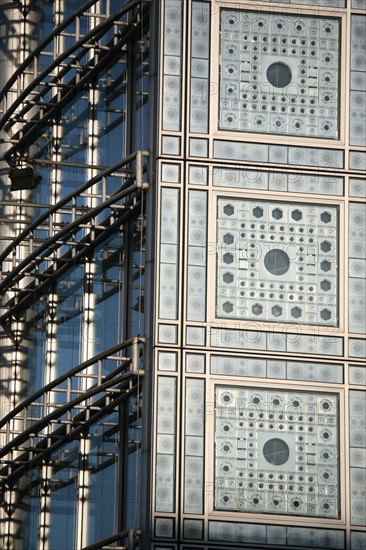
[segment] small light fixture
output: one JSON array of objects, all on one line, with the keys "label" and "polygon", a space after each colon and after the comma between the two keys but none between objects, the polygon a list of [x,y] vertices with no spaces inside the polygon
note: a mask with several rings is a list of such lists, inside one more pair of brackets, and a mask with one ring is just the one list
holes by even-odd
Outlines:
[{"label": "small light fixture", "polygon": [[35,167],[29,165],[15,167],[10,169],[9,173],[9,177],[11,182],[10,192],[17,191],[31,189],[35,188],[38,185],[42,178],[36,172]]}]

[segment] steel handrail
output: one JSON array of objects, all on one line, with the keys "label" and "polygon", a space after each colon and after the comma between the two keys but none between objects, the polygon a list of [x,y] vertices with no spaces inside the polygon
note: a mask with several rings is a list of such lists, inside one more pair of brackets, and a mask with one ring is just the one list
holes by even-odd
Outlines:
[{"label": "steel handrail", "polygon": [[25,228],[5,249],[0,255],[0,265],[4,262],[11,252],[13,252],[22,241],[35,230],[51,216],[73,199],[106,177],[117,171],[124,166],[132,162],[140,154],[144,157],[149,157],[149,151],[138,151],[129,155],[124,159],[107,168],[67,195],[56,203]]},{"label": "steel handrail", "polygon": [[[0,129],[3,128],[6,122],[24,100],[45,77],[76,50],[80,46],[98,34],[104,34],[107,29],[112,26],[116,18],[120,18],[126,13],[135,7],[140,4],[140,0],[132,0],[121,9],[84,35],[69,48],[63,52],[41,73],[35,78],[32,81],[23,91],[12,104],[0,120]],[[52,38],[56,35],[52,33]],[[28,108],[31,109],[33,105]]]},{"label": "steel handrail", "polygon": [[[57,386],[65,381],[69,378],[74,376],[86,368],[93,365],[99,361],[108,358],[109,355],[112,355],[134,344],[139,343],[143,344],[146,339],[142,336],[137,336],[118,344],[98,354],[92,358],[71,369],[51,382],[41,388],[24,400],[2,419],[0,421],[0,429],[1,429],[20,412],[25,408],[29,406],[37,399]],[[121,359],[125,359],[122,356]]]},{"label": "steel handrail", "polygon": [[[47,454],[52,454],[52,452],[63,445],[65,441],[68,442],[76,437],[88,427],[111,412],[125,399],[138,390],[139,386],[138,384],[127,389],[126,392],[117,397],[110,403],[97,412],[92,415],[89,419],[85,421],[66,435],[63,439],[59,439],[50,445],[47,446],[45,450],[38,452],[36,456],[24,463],[16,470],[0,482],[1,486],[7,485],[10,486],[13,481],[21,476],[26,471],[32,468],[38,462],[42,459],[42,455]],[[79,414],[74,420],[79,418]],[[26,450],[23,452],[31,452]]]},{"label": "steel handrail", "polygon": [[[24,133],[11,148],[4,153],[3,158],[10,164],[12,163],[8,160],[14,152],[22,146],[24,142],[28,141],[33,138],[32,134],[38,135],[40,127],[45,126],[50,118],[63,108],[63,106],[75,97],[75,88],[80,87],[87,83],[103,69],[110,62],[117,51],[121,51],[122,46],[130,39],[130,34],[137,31],[137,26],[135,26],[128,30],[111,48],[111,50],[100,55],[100,61],[91,68],[88,71],[85,75],[78,80],[73,79],[69,84],[73,83],[72,89],[65,93],[60,99],[52,101],[52,105],[48,111],[41,117],[36,120],[35,124],[31,125],[32,120],[28,121],[29,128],[25,129]],[[144,18],[137,23],[140,25],[144,22]]]},{"label": "steel handrail", "polygon": [[66,28],[80,15],[100,0],[90,0],[73,12],[71,16],[53,29],[53,32],[46,37],[29,55],[18,67],[2,89],[0,91],[0,102],[1,102],[17,79],[37,56],[53,41],[54,37],[60,34]]}]

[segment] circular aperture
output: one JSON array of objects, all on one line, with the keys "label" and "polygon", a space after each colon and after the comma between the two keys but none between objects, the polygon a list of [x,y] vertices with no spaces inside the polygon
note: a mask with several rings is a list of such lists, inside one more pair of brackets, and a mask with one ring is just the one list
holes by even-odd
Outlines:
[{"label": "circular aperture", "polygon": [[286,442],[278,438],[274,438],[267,441],[264,445],[263,450],[263,454],[265,458],[270,464],[275,465],[282,465],[287,462],[290,453],[289,448]]},{"label": "circular aperture", "polygon": [[290,84],[292,77],[291,69],[288,65],[282,62],[275,62],[268,67],[266,75],[268,80],[274,87],[281,88],[285,87]]},{"label": "circular aperture", "polygon": [[268,251],[264,258],[264,264],[267,271],[274,275],[282,275],[286,273],[289,269],[290,265],[290,260],[288,255],[282,250],[276,249]]}]

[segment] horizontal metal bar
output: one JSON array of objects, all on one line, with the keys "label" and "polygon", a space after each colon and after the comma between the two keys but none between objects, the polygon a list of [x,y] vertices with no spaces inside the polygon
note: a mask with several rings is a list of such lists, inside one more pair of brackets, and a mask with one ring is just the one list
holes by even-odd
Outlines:
[{"label": "horizontal metal bar", "polygon": [[[10,108],[5,112],[3,119],[0,123],[0,129],[5,126],[6,122],[33,89],[44,78],[66,58],[85,42],[96,35],[103,35],[109,27],[113,25],[114,19],[120,17],[140,4],[141,0],[132,0],[120,10],[115,13],[102,23],[84,35],[68,49],[60,55],[39,75],[31,82],[12,104]],[[56,36],[54,31],[51,36]],[[58,74],[56,78],[60,78],[60,74]],[[0,100],[3,97],[0,92]],[[21,72],[16,74],[21,75]],[[24,65],[23,70],[24,72],[25,67]],[[95,3],[94,1],[91,5]]]},{"label": "horizontal metal bar", "polygon": [[[120,161],[104,170],[99,174],[92,178],[75,190],[71,192],[41,215],[24,230],[20,234],[0,255],[0,263],[2,263],[13,250],[33,231],[42,223],[47,220],[50,215],[57,212],[57,211],[90,187],[101,181],[105,177],[107,177],[120,168],[131,162],[136,158],[137,152],[136,152],[129,155]],[[150,154],[146,151],[144,151],[142,155],[146,157]]]},{"label": "horizontal metal bar", "polygon": [[[141,536],[141,529],[131,529],[116,534],[92,544],[82,548],[81,550],[98,550],[104,548],[111,543],[121,541],[121,543],[124,539],[128,539],[132,536]],[[115,546],[111,548],[116,548]],[[122,548],[126,548],[125,546]]]},{"label": "horizontal metal bar", "polygon": [[[45,159],[38,159],[34,158],[31,162],[35,164],[44,165],[58,166],[65,167],[72,167],[84,169],[97,170],[105,171],[110,167],[103,165],[86,164],[74,162]],[[131,170],[125,170],[122,172],[118,172],[118,177],[133,178],[135,172],[132,168]],[[18,159],[19,161],[28,162],[29,158],[21,155]]]},{"label": "horizontal metal bar", "polygon": [[[133,344],[135,338],[131,338],[128,340],[118,344],[98,354],[92,358],[71,369],[64,374],[35,392],[17,406],[0,421],[0,429],[4,427],[6,423],[11,420],[24,409],[48,392],[68,379],[74,377],[85,369],[93,365],[100,360],[107,359],[109,355],[112,355],[128,347]],[[144,343],[145,339],[141,336],[137,336],[140,343]]]},{"label": "horizontal metal bar", "polygon": [[[66,28],[86,10],[93,5],[97,3],[98,0],[90,0],[77,9],[75,10],[70,17],[65,20],[59,25],[53,29],[52,33],[45,38],[31,53],[18,67],[6,84],[0,92],[0,102],[10,90],[12,85],[16,82],[17,78],[23,73],[28,65],[53,41],[54,37],[62,33],[62,31]],[[52,51],[46,54],[52,56]]]},{"label": "horizontal metal bar", "polygon": [[[5,478],[6,479],[1,480],[0,486],[4,489],[5,484],[9,487],[25,472],[29,470],[41,460],[44,455],[49,455],[65,443],[68,443],[72,440],[77,438],[85,429],[105,416],[108,416],[124,399],[128,399],[134,392],[138,390],[138,385],[135,385],[123,394],[122,394],[98,412],[93,415],[87,420],[83,422],[76,428],[70,432],[69,431],[57,441],[49,445],[47,445],[43,452],[41,452],[35,457],[25,462],[26,463]],[[46,439],[41,442],[46,444]],[[85,413],[85,409],[83,409],[83,413]]]}]

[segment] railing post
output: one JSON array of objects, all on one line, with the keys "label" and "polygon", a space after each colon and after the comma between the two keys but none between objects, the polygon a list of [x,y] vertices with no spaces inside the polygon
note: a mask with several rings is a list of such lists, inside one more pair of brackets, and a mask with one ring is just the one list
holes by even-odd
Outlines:
[{"label": "railing post", "polygon": [[143,152],[139,149],[136,153],[136,183],[140,186],[142,185],[143,181]]},{"label": "railing post", "polygon": [[131,370],[134,374],[138,374],[139,370],[139,358],[140,354],[139,343],[139,339],[138,337],[134,337],[132,343],[132,361]]},{"label": "railing post", "polygon": [[136,546],[136,530],[134,529],[130,529],[128,533],[128,550],[135,550]]}]

